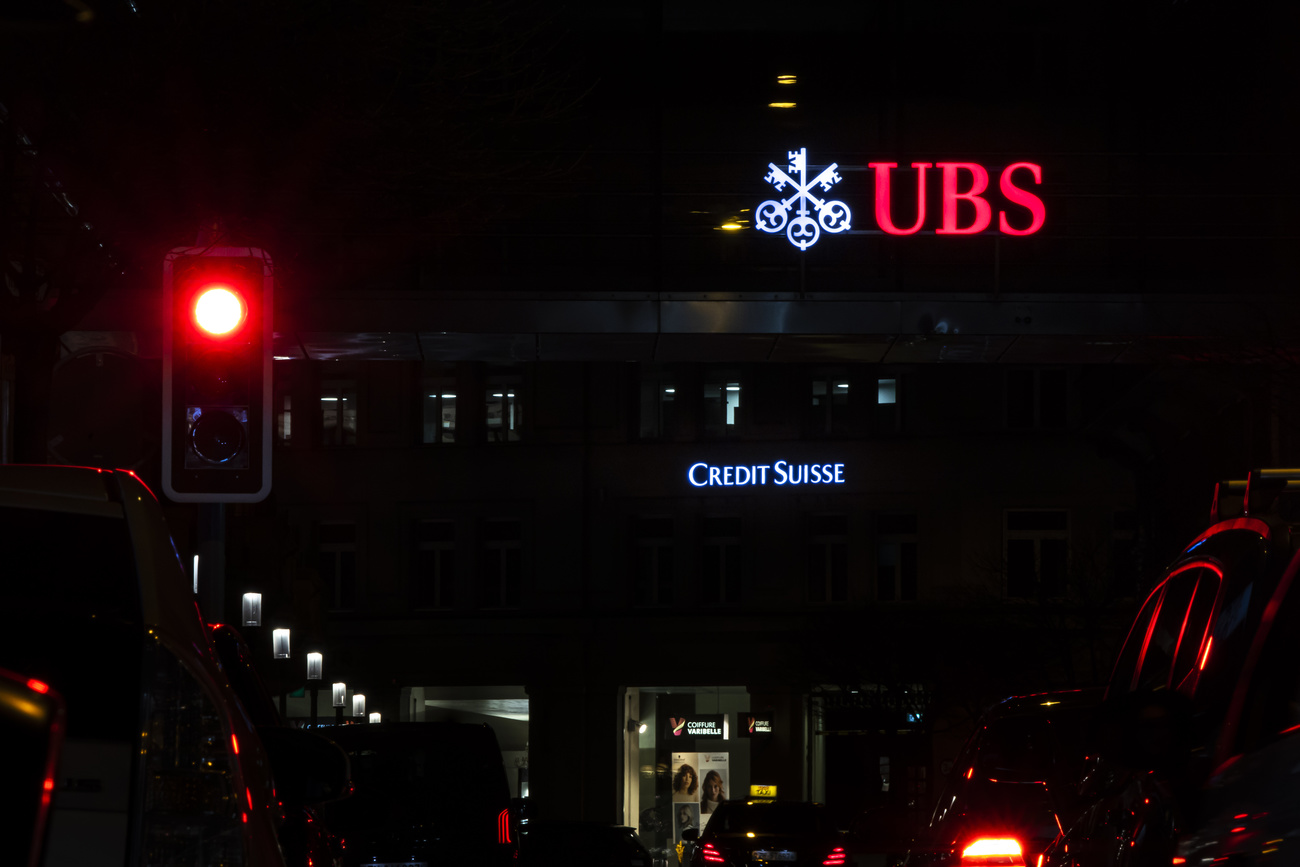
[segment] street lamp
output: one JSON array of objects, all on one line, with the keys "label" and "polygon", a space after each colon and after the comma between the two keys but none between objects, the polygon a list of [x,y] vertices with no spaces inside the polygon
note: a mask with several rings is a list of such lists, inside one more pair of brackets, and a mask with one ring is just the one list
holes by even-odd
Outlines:
[{"label": "street lamp", "polygon": [[309,652],[307,656],[307,678],[309,682],[311,697],[311,711],[310,722],[313,729],[317,724],[318,719],[317,710],[318,684],[322,677],[323,654],[316,652]]},{"label": "street lamp", "polygon": [[243,593],[242,602],[242,626],[262,626],[262,594],[254,592]]},{"label": "street lamp", "polygon": [[[273,630],[273,655],[276,660],[288,660],[290,656],[290,628],[278,628]],[[278,671],[280,682],[280,695],[279,710],[282,721],[286,718],[287,692],[287,681],[284,675],[284,668],[287,663],[279,663]]]},{"label": "street lamp", "polygon": [[369,715],[369,723],[381,723],[381,713],[377,712],[371,712]]},{"label": "street lamp", "polygon": [[332,705],[335,709],[335,725],[343,725],[343,720],[344,708],[346,700],[346,684],[343,682],[334,682],[332,685]]},{"label": "street lamp", "polygon": [[365,695],[357,693],[353,695],[353,717],[365,717]]}]

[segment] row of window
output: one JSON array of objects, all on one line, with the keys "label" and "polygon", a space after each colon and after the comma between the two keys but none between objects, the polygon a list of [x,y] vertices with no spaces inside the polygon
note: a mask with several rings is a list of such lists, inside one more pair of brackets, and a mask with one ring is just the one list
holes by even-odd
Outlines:
[{"label": "row of window", "polygon": [[[648,367],[641,377],[637,429],[640,439],[674,438],[681,431],[685,412],[697,417],[705,438],[737,436],[751,420],[751,403],[739,374],[707,373],[697,391],[688,395],[668,372]],[[869,431],[878,436],[902,431],[902,381],[896,377],[873,377],[864,381],[849,376],[812,376],[806,394],[803,428],[809,436],[853,436]],[[493,442],[517,442],[524,438],[525,399],[523,377],[510,377],[488,382],[481,392],[465,394],[449,379],[425,379],[422,390],[421,443],[429,445],[451,444],[465,440],[463,411],[467,401],[479,400],[486,440]],[[1067,421],[1067,378],[1065,370],[1014,369],[1006,371],[1006,424],[1009,429],[1063,429]],[[322,446],[356,446],[359,404],[356,379],[328,377],[320,382],[318,416]],[[282,446],[292,443],[293,396],[282,394],[277,409],[277,440]]]},{"label": "row of window", "polygon": [[[457,522],[449,519],[418,520],[413,526],[409,589],[412,608],[425,610],[473,607],[492,609],[520,607],[522,601],[524,544],[523,522],[516,519],[491,519],[481,523],[473,556],[472,598],[459,598],[468,588],[460,582],[459,557],[466,554],[457,544]],[[693,602],[705,605],[732,606],[744,601],[742,526],[737,516],[710,516],[702,519],[692,588],[677,579],[680,547],[674,519],[667,517],[633,517],[627,571],[633,603],[643,607],[666,607]],[[1069,540],[1068,512],[1061,510],[1010,510],[1004,513],[1003,564],[1003,594],[1010,599],[1056,599],[1068,596]],[[812,605],[850,602],[852,541],[847,514],[810,515],[805,540],[804,598]],[[870,597],[878,601],[912,601],[918,598],[920,552],[917,515],[908,513],[875,515]],[[335,610],[353,610],[357,604],[356,524],[329,523],[318,525],[318,569]],[[1116,566],[1114,596],[1130,596],[1134,588],[1122,584],[1127,580],[1125,566],[1131,566],[1131,536],[1119,520],[1111,555]]]}]

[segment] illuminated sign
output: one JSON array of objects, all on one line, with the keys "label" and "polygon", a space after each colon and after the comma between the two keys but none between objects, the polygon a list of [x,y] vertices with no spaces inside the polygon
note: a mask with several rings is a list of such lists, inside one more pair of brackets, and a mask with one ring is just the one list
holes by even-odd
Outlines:
[{"label": "illuminated sign", "polygon": [[778,486],[809,484],[845,484],[843,463],[810,463],[795,464],[780,460],[768,465],[712,465],[702,462],[693,463],[687,470],[687,479],[693,487],[725,486],[765,486],[770,484]]},{"label": "illuminated sign", "polygon": [[777,798],[777,785],[750,785],[749,790],[751,798]]},{"label": "illuminated sign", "polygon": [[[806,147],[796,151],[788,151],[788,165],[785,171],[773,163],[769,163],[769,172],[765,180],[773,185],[777,192],[783,192],[787,186],[795,188],[793,194],[779,201],[773,200],[764,201],[758,208],[756,214],[756,228],[767,233],[778,233],[784,230],[789,241],[802,251],[816,243],[822,230],[835,233],[850,229],[851,211],[843,202],[820,198],[811,191],[816,186],[825,192],[842,179],[837,173],[838,165],[833,163],[814,176],[811,181],[806,180],[807,170]],[[816,221],[810,215],[809,204],[817,215]],[[797,204],[796,216],[790,218],[791,210]]]},{"label": "illuminated sign", "polygon": [[737,730],[739,738],[747,738],[762,735],[771,734],[773,730],[771,716],[766,714],[762,715],[751,711],[742,711],[737,714]]},{"label": "illuminated sign", "polygon": [[677,737],[686,736],[690,737],[721,738],[725,737],[724,722],[724,715],[720,714],[704,715],[696,714],[689,717],[669,717],[668,726],[671,736]]},{"label": "illuminated sign", "polygon": [[[940,223],[933,233],[944,235],[969,235],[984,232],[993,224],[993,206],[985,196],[990,184],[990,171],[980,164],[968,162],[914,162],[909,165],[915,176],[915,219],[909,227],[895,224],[892,176],[899,166],[893,162],[869,162],[874,181],[874,217],[880,230],[890,235],[908,235],[920,232],[927,222],[927,179],[933,169],[940,174]],[[787,199],[763,201],[756,210],[755,228],[767,233],[785,232],[790,242],[804,252],[819,239],[821,230],[836,233],[850,229],[850,209],[842,202],[819,198],[812,190],[817,187],[826,192],[842,179],[834,162],[806,181],[808,170],[806,149],[788,152],[789,165],[785,171],[771,162],[766,180],[780,192],[791,186],[795,192]],[[1030,180],[1034,186],[1042,183],[1041,165],[1023,161],[1002,167],[997,184],[1003,200],[1021,211],[998,210],[997,230],[1006,235],[1020,236],[1038,233],[1047,218],[1043,199],[1026,188]],[[969,206],[962,209],[970,221],[963,225],[959,206],[963,201]]]}]

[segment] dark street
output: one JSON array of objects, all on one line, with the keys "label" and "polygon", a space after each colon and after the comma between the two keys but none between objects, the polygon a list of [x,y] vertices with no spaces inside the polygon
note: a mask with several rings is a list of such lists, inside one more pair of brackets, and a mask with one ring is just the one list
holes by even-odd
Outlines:
[{"label": "dark street", "polygon": [[1300,824],[1292,768],[1300,768],[1300,534],[1300,116],[1296,10],[1199,0],[1056,6],[1015,2],[554,2],[22,0],[0,13],[0,708],[9,863],[31,867],[435,867],[1068,867],[1287,862]]}]

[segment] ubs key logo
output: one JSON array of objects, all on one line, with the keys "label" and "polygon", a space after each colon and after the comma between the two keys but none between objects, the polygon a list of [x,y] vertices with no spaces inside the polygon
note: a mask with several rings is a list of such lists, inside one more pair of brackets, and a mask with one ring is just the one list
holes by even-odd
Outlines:
[{"label": "ubs key logo", "polygon": [[[851,211],[843,201],[820,198],[811,191],[815,186],[826,192],[841,181],[837,164],[833,163],[825,168],[810,181],[806,181],[807,167],[806,147],[796,151],[788,151],[788,165],[785,171],[773,163],[769,163],[769,172],[765,180],[773,185],[777,192],[783,192],[787,186],[795,188],[793,194],[784,200],[765,200],[756,210],[756,228],[767,233],[778,233],[784,230],[789,241],[803,252],[816,243],[822,230],[832,233],[838,233],[850,228]],[[791,218],[791,210],[797,203],[798,209],[795,217]],[[817,216],[816,221],[810,216],[809,203]]]}]

